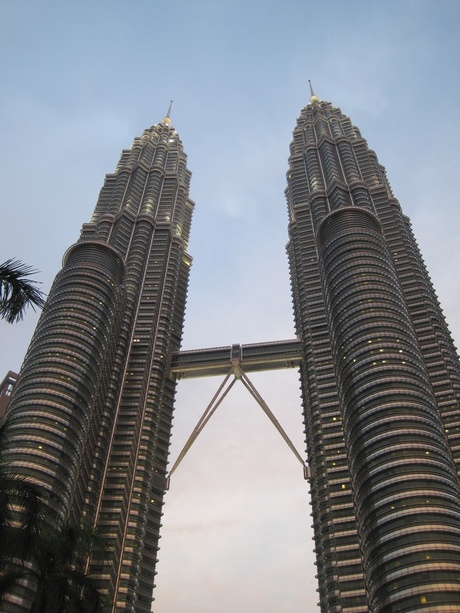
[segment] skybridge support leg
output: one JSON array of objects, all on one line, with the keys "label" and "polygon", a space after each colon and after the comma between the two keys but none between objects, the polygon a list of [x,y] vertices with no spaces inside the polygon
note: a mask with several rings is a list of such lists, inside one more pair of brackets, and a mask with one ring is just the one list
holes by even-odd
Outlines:
[{"label": "skybridge support leg", "polygon": [[[165,489],[169,489],[170,478],[181,462],[196,439],[226,396],[237,380],[240,380],[268,417],[295,456],[302,465],[305,479],[309,479],[311,476],[310,469],[298,452],[282,427],[254,385],[247,376],[241,367],[239,359],[233,359],[231,368],[208,405],[170,471],[166,479],[166,484]],[[233,381],[229,381],[232,374],[234,375]]]},{"label": "skybridge support leg", "polygon": [[208,405],[205,410],[205,411],[192,432],[183,449],[176,460],[166,479],[166,489],[169,489],[169,484],[171,476],[187,453],[194,442],[225,397],[236,382],[236,378],[229,382],[230,377],[233,372],[233,366],[226,376]]}]

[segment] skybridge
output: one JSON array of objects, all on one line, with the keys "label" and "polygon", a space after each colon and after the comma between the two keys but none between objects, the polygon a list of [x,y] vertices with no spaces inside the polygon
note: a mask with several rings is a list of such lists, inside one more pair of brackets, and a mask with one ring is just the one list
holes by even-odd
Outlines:
[{"label": "skybridge", "polygon": [[206,424],[236,382],[240,381],[254,398],[268,417],[274,426],[303,467],[304,479],[310,479],[311,475],[310,468],[296,449],[286,433],[246,373],[250,373],[289,368],[299,368],[302,357],[300,340],[294,339],[253,344],[234,344],[230,346],[183,351],[174,353],[170,370],[179,379],[209,376],[224,376],[223,380],[204,412],[171,469],[165,481],[165,488],[169,489],[169,480]]},{"label": "skybridge", "polygon": [[229,346],[174,352],[170,370],[179,379],[212,376],[227,375],[232,366],[238,365],[245,373],[249,373],[290,368],[299,368],[302,356],[300,340],[296,339],[285,340],[251,344],[234,344]]}]

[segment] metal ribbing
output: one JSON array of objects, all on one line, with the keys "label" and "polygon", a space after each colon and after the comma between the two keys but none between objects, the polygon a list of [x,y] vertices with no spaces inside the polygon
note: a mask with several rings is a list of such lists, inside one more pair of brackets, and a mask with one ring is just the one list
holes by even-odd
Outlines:
[{"label": "metal ribbing", "polygon": [[320,259],[339,390],[342,403],[343,422],[370,606],[373,613],[409,612],[439,600],[441,591],[445,604],[460,606],[460,493],[456,473],[425,367],[389,252],[380,231],[377,219],[361,209],[347,208],[331,213],[319,230]]},{"label": "metal ribbing", "polygon": [[116,173],[130,173],[124,192],[120,189],[111,199],[118,211],[112,219],[108,242],[126,257],[126,306],[122,323],[126,336],[119,346],[119,361],[123,370],[115,375],[116,380],[123,379],[115,403],[116,408],[110,440],[105,451],[106,460],[97,503],[90,499],[87,511],[89,516],[95,508],[97,524],[114,543],[115,559],[113,565],[95,566],[94,572],[114,603],[114,609],[149,613],[151,608],[163,499],[175,385],[168,369],[171,353],[180,347],[190,260],[186,250],[193,205],[188,196],[190,174],[186,167],[186,158],[176,132],[165,123],[146,130],[141,139],[142,149],[121,161]]},{"label": "metal ribbing", "polygon": [[[350,482],[337,387],[322,287],[322,280],[317,260],[316,230],[331,209],[329,198],[315,139],[313,109],[317,102],[303,110],[293,136],[289,164],[287,196],[290,222],[289,228],[290,242],[288,248],[297,333],[301,339],[303,355],[301,373],[303,408],[308,455],[312,473],[311,486],[313,522],[320,608],[323,613],[367,613],[368,609]],[[355,135],[354,129],[347,127],[341,112],[325,102],[325,112],[330,112],[341,137],[349,130]]]},{"label": "metal ribbing", "polygon": [[63,517],[70,507],[79,516],[77,483],[82,473],[88,472],[92,454],[92,431],[96,431],[101,417],[95,405],[95,400],[101,387],[105,387],[104,377],[110,367],[109,360],[113,357],[114,327],[120,294],[120,283],[123,273],[123,265],[118,255],[109,247],[89,243],[79,245],[69,252],[63,269],[57,276],[29,348],[9,410],[12,426],[12,445],[9,459],[19,471],[28,476],[44,488],[51,515]]}]

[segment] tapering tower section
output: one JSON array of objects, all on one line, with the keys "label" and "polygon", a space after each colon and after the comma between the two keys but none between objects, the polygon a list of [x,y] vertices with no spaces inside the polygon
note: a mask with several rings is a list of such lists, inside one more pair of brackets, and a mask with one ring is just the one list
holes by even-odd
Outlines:
[{"label": "tapering tower section", "polygon": [[163,121],[146,130],[122,155],[115,172],[107,176],[90,223],[84,224],[79,241],[65,253],[63,268],[57,276],[28,351],[10,407],[12,434],[10,458],[20,471],[44,487],[50,518],[85,517],[109,537],[114,552],[113,563],[93,568],[116,610],[150,613],[175,389],[175,382],[169,371],[172,353],[180,348],[191,256],[187,252],[193,204],[189,197],[190,175],[182,145],[168,114]]},{"label": "tapering tower section", "polygon": [[289,163],[287,197],[290,220],[288,249],[297,333],[304,349],[301,372],[307,447],[312,472],[311,487],[321,610],[325,613],[384,613],[457,610],[460,606],[460,489],[459,484],[460,366],[447,327],[411,230],[410,224],[392,193],[384,170],[356,127],[336,108],[311,93],[310,103],[302,111],[294,132]]}]

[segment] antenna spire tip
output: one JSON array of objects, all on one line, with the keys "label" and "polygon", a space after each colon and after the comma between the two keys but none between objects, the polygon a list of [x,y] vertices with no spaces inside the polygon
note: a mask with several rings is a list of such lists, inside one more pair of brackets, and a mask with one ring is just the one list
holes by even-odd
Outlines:
[{"label": "antenna spire tip", "polygon": [[319,101],[319,98],[315,95],[312,84],[310,79],[308,79],[311,97],[310,95],[310,102]]},{"label": "antenna spire tip", "polygon": [[171,123],[170,115],[173,102],[173,100],[170,100],[170,102],[166,116],[163,118],[162,123],[165,125],[170,125]]}]

